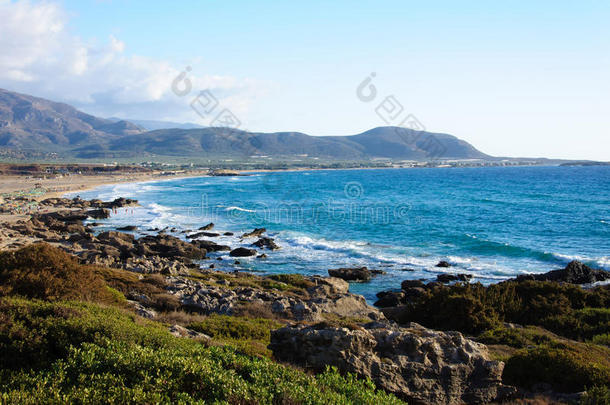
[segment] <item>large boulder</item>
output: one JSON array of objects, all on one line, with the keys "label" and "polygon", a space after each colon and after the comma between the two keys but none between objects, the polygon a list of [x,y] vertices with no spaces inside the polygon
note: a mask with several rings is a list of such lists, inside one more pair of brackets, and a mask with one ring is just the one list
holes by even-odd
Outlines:
[{"label": "large boulder", "polygon": [[340,278],[347,281],[369,281],[371,277],[371,273],[367,267],[355,267],[351,268],[347,268],[329,269],[328,272],[331,277],[335,277]]},{"label": "large boulder", "polygon": [[541,274],[531,274],[519,276],[514,280],[519,281],[534,280],[539,281],[552,281],[576,284],[586,284],[601,281],[610,280],[610,272],[599,269],[593,269],[578,261],[572,261],[563,269],[556,270]]},{"label": "large boulder", "polygon": [[340,371],[355,373],[360,376],[371,378],[378,386],[411,403],[420,404],[443,404],[488,403],[509,392],[510,388],[502,385],[501,379],[504,363],[491,359],[485,346],[470,340],[457,332],[436,332],[413,323],[404,328],[373,322],[360,327],[351,328],[329,327],[323,324],[318,326],[288,326],[272,332],[270,348],[276,359],[319,371],[330,365],[337,367]]}]

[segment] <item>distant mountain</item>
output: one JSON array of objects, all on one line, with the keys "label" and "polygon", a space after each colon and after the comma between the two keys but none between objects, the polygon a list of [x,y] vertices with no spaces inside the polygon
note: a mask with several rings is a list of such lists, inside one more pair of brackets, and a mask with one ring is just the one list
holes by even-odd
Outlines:
[{"label": "distant mountain", "polygon": [[79,145],[86,145],[106,142],[110,139],[144,132],[141,128],[127,121],[113,121],[100,118],[81,112],[66,104],[54,102],[44,99],[0,89],[0,146],[24,149],[51,151],[63,151]]},{"label": "distant mountain", "polygon": [[[468,143],[451,135],[418,131],[396,127],[379,127],[353,136],[312,136],[296,132],[257,133],[225,128],[166,128],[146,132],[143,128],[159,125],[171,125],[175,124],[157,121],[130,121],[99,118],[79,111],[68,105],[0,89],[0,147],[41,152],[59,152],[68,157],[89,158],[130,157],[157,155],[162,156],[201,157],[302,156],[347,160],[366,160],[378,158],[421,160],[444,158],[473,159],[493,158],[481,152]],[[177,124],[189,126],[194,124]]]},{"label": "distant mountain", "polygon": [[[146,120],[128,119],[126,120],[144,129],[149,131],[163,129],[195,129],[204,128],[204,126],[192,123],[181,123],[169,121],[151,120]],[[117,121],[121,121],[121,118],[112,117],[108,120]]]}]

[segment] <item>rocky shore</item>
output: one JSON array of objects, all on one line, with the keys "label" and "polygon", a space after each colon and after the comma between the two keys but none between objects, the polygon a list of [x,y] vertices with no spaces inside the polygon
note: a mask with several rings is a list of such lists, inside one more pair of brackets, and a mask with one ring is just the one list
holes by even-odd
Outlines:
[{"label": "rocky shore", "polygon": [[[243,318],[269,319],[276,327],[270,332],[269,349],[274,359],[319,372],[332,365],[341,372],[369,378],[380,388],[410,403],[435,404],[486,403],[501,401],[515,395],[528,396],[532,389],[514,378],[506,381],[505,361],[513,357],[499,354],[498,348],[488,349],[480,334],[517,320],[503,313],[499,315],[485,307],[493,299],[483,297],[489,290],[481,286],[472,299],[458,288],[469,289],[469,278],[451,274],[441,275],[437,281],[426,284],[417,280],[405,280],[399,290],[379,292],[376,307],[368,305],[363,297],[350,293],[348,281],[364,282],[383,273],[365,268],[329,269],[329,277],[307,277],[296,275],[260,276],[248,273],[215,271],[209,252],[226,252],[225,259],[252,256],[263,258],[280,247],[261,228],[242,234],[242,240],[248,240],[247,246],[230,246],[219,244],[209,239],[222,234],[210,223],[195,231],[149,230],[135,235],[136,228],[99,232],[91,220],[108,218],[112,211],[137,205],[137,201],[122,198],[112,201],[54,198],[41,201],[39,210],[25,219],[0,225],[0,242],[5,250],[16,252],[28,245],[44,243],[73,256],[80,265],[92,266],[105,276],[107,283],[126,297],[129,308],[141,317],[166,324],[175,336],[215,340],[195,327],[197,317],[224,316]],[[562,270],[535,276],[526,276],[501,284],[510,285],[514,294],[520,295],[519,289],[532,283],[576,284],[593,283],[610,279],[608,272],[591,269],[575,261]],[[562,299],[558,291],[550,291],[550,297],[539,291],[540,299]],[[608,308],[605,294],[596,305]],[[557,392],[556,387],[548,386],[547,395]],[[442,317],[442,311],[453,318],[451,322]],[[609,332],[605,323],[599,335]]]}]

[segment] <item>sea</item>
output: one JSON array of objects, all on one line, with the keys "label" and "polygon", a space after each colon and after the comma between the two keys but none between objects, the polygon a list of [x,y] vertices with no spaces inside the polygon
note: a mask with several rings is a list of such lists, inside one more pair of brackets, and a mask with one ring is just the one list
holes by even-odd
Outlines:
[{"label": "sea", "polygon": [[[239,258],[239,264],[225,252],[210,254],[212,260],[201,261],[203,269],[213,263],[217,269],[228,271],[240,270],[262,274],[297,273],[308,275],[326,275],[329,268],[364,266],[386,272],[365,283],[350,283],[350,290],[372,301],[378,291],[398,288],[404,279],[434,280],[439,273],[469,273],[474,281],[489,284],[527,273],[540,273],[563,267],[572,260],[579,260],[593,267],[610,270],[610,166],[531,167],[432,168],[402,169],[318,170],[250,173],[246,176],[202,177],[109,185],[78,193],[82,198],[110,200],[119,197],[136,198],[140,203],[140,207],[119,210],[97,228],[99,232],[127,225],[138,225],[137,235],[155,234],[154,229],[163,229],[183,239],[185,230],[196,230],[212,221],[221,236],[206,238],[232,247],[249,246],[254,239],[239,239],[242,233],[263,227],[282,249],[267,253],[267,258]],[[450,262],[451,268],[435,267],[441,259]],[[233,232],[234,236],[224,236],[223,232]],[[220,255],[224,260],[213,260]]]}]

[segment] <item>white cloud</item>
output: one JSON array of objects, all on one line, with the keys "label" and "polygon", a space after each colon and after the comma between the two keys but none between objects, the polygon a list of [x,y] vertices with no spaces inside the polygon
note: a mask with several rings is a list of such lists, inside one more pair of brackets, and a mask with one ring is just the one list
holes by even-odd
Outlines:
[{"label": "white cloud", "polygon": [[0,0],[0,87],[51,99],[70,103],[87,111],[102,116],[115,116],[154,119],[205,122],[190,109],[189,103],[199,90],[210,89],[223,105],[238,115],[245,115],[252,98],[256,96],[258,84],[253,81],[218,75],[200,75],[193,71],[188,74],[194,90],[186,96],[180,97],[171,91],[171,83],[184,68],[172,66],[170,62],[133,54],[125,54],[125,45],[120,39],[110,35],[107,42],[101,45],[87,42],[67,31],[68,15],[57,2],[45,1],[40,2]]}]

